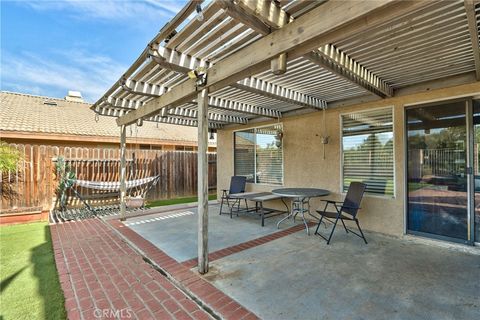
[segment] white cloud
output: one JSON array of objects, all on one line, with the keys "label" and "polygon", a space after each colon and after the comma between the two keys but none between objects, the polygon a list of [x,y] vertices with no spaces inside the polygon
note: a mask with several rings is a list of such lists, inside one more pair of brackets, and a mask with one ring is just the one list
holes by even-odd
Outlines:
[{"label": "white cloud", "polygon": [[[134,19],[140,21],[147,19],[153,19],[158,20],[159,16],[170,17],[180,11],[183,6],[185,1],[175,0],[16,0],[20,3],[36,10],[43,11],[61,11],[77,18],[88,18],[111,19],[119,20],[120,19]],[[139,16],[142,19],[138,20]]]},{"label": "white cloud", "polygon": [[3,52],[1,73],[2,81],[2,89],[15,90],[37,94],[49,95],[48,92],[62,92],[62,94],[66,94],[68,90],[74,90],[81,91],[84,98],[89,102],[93,102],[100,98],[113,83],[118,80],[121,75],[127,68],[127,66],[121,65],[106,56],[86,54],[86,52],[77,50],[69,52],[52,52],[49,56],[48,60],[32,53],[22,53],[14,55],[9,53]]}]

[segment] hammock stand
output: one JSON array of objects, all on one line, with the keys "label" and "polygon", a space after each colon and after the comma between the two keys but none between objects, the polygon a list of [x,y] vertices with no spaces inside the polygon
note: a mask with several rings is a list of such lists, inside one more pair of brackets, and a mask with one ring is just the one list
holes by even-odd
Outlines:
[{"label": "hammock stand", "polygon": [[[73,195],[81,201],[85,207],[78,209],[68,209],[65,211],[57,211],[62,219],[67,220],[75,220],[88,218],[96,216],[112,215],[118,213],[119,209],[119,205],[107,205],[94,207],[89,204],[86,198],[79,193],[75,188],[71,188]],[[145,197],[152,188],[158,183],[160,176],[158,175],[145,178],[127,181],[126,184],[127,192],[130,191],[130,194],[138,194],[135,196],[131,196],[127,197],[127,205],[128,211],[144,210],[145,201]],[[118,195],[120,188],[120,182],[109,182],[80,180],[75,180],[73,184],[80,187],[102,191],[111,192],[107,194],[105,193],[101,194],[91,199],[98,199],[105,198],[105,195]]]}]

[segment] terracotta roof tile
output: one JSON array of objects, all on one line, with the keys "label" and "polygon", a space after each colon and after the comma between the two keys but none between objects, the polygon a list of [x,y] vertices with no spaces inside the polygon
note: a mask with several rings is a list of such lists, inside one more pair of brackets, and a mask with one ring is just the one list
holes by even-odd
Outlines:
[{"label": "terracotta roof tile", "polygon": [[[86,103],[67,101],[62,99],[7,92],[1,91],[0,96],[0,131],[34,132],[91,136],[110,137],[119,137],[119,129],[113,117],[100,116],[97,122],[93,111],[88,108],[92,105]],[[127,136],[134,137],[170,141],[197,142],[197,128],[174,125],[145,122],[143,126],[138,128],[137,134],[134,127],[127,131]],[[45,104],[45,101],[56,102],[57,106]]]}]

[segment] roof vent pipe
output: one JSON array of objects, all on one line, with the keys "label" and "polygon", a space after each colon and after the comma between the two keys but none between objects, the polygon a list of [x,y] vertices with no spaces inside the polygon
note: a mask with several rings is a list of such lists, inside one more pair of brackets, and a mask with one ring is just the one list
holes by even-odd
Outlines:
[{"label": "roof vent pipe", "polygon": [[65,96],[65,100],[67,101],[78,102],[84,102],[81,92],[77,91],[70,91],[69,89],[67,96]]}]

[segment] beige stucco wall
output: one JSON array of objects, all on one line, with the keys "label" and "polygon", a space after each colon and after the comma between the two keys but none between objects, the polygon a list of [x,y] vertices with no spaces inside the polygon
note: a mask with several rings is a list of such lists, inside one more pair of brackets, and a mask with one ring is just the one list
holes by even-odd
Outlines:
[{"label": "beige stucco wall", "polygon": [[[395,186],[395,198],[386,198],[366,195],[362,203],[362,208],[358,216],[364,229],[375,231],[400,237],[404,232],[404,111],[406,105],[430,102],[480,94],[480,81],[475,83],[430,91],[345,107],[332,108],[326,112],[327,132],[330,137],[330,141],[326,148],[326,158],[323,160],[323,151],[321,141],[323,118],[322,112],[311,113],[282,119],[284,134],[284,187],[315,187],[329,189],[333,194],[327,198],[341,199],[345,196],[341,192],[341,155],[340,114],[351,112],[391,106],[394,111]],[[234,174],[233,157],[233,131],[267,124],[270,122],[263,122],[250,125],[226,129],[218,131],[217,142],[218,167],[217,172],[218,190],[228,188],[230,177]],[[247,191],[269,191],[280,186],[248,184]],[[313,199],[311,203],[315,209],[320,206],[320,199]],[[278,202],[268,206],[274,207],[279,206]]]}]

